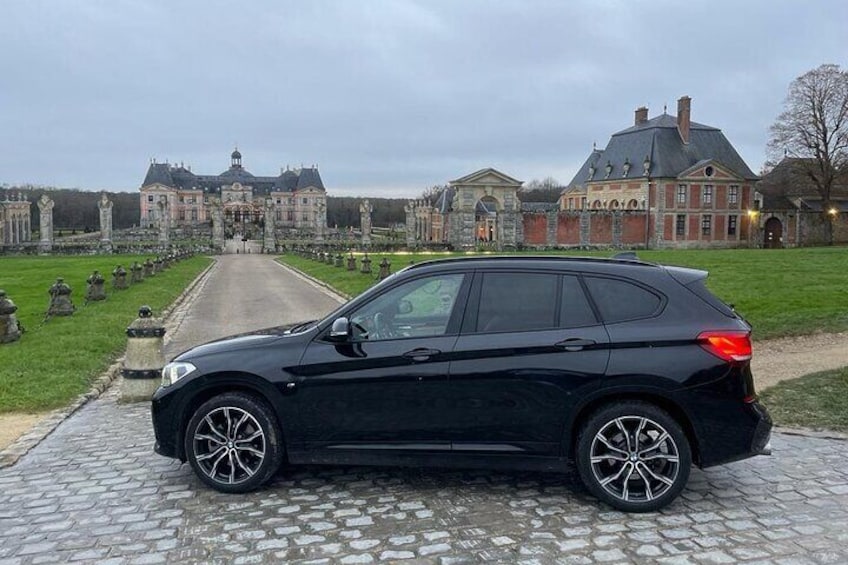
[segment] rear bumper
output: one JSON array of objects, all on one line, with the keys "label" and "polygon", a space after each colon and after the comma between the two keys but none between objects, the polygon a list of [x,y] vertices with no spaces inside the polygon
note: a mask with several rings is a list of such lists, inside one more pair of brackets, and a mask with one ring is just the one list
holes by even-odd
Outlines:
[{"label": "rear bumper", "polygon": [[702,415],[698,431],[699,441],[699,466],[708,467],[745,459],[758,455],[771,455],[771,441],[772,420],[766,408],[758,402],[745,403],[733,411],[723,410],[720,418],[718,414]]}]

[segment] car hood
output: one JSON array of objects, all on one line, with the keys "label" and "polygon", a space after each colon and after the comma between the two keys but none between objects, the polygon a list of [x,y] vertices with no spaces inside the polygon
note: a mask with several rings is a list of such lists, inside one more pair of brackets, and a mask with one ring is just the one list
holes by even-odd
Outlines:
[{"label": "car hood", "polygon": [[289,324],[260,329],[229,336],[200,345],[183,352],[173,360],[178,361],[184,361],[212,354],[251,348],[256,347],[282,339],[287,339],[300,336],[313,327],[312,322],[299,322],[293,324]]}]

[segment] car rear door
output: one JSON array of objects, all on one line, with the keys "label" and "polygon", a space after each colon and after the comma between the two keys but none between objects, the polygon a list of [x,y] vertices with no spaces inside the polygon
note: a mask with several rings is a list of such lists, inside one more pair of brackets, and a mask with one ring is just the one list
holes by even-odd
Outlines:
[{"label": "car rear door", "polygon": [[565,421],[580,397],[599,386],[609,358],[609,336],[587,299],[580,277],[573,273],[563,274],[552,271],[509,272],[492,270],[477,273],[472,286],[460,336],[456,344],[450,365],[451,420],[454,424],[452,448],[455,452],[482,452],[507,454],[559,455]]}]

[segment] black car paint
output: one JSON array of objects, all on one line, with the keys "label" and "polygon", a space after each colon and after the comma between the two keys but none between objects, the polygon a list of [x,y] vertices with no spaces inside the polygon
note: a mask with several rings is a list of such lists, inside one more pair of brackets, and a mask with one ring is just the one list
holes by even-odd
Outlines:
[{"label": "black car paint", "polygon": [[[152,406],[158,453],[185,460],[181,439],[192,410],[211,395],[224,390],[245,389],[266,398],[280,421],[288,460],[292,463],[422,464],[429,465],[556,469],[569,457],[581,419],[595,407],[613,398],[646,398],[668,409],[685,427],[699,466],[710,466],[756,454],[771,425],[765,410],[745,397],[753,390],[749,362],[726,363],[700,347],[695,340],[702,330],[749,329],[745,322],[718,310],[683,285],[699,278],[698,272],[621,261],[528,259],[447,261],[419,265],[396,274],[305,330],[287,334],[285,326],[200,346],[178,356],[175,360],[193,362],[198,371],[155,394]],[[338,343],[327,338],[332,321],[408,279],[446,270],[473,274],[498,269],[615,277],[643,285],[662,296],[662,305],[653,317],[587,327],[511,333],[473,334],[453,323],[445,336]],[[470,301],[467,284],[454,306],[464,311]],[[428,356],[410,355],[416,349],[429,349]],[[584,345],[567,347],[568,339]]]}]

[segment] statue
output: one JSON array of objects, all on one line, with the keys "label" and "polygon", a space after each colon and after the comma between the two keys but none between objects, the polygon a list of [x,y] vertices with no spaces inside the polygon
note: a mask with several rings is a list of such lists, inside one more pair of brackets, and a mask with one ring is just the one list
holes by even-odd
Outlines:
[{"label": "statue", "polygon": [[52,250],[53,236],[53,213],[54,201],[45,194],[42,194],[37,204],[40,211],[40,234],[39,249],[43,252],[48,252]]},{"label": "statue", "polygon": [[165,244],[169,243],[170,229],[170,222],[168,204],[166,197],[161,197],[157,203],[157,205],[159,212],[159,242]]},{"label": "statue", "polygon": [[275,223],[276,218],[275,217],[276,211],[273,199],[271,198],[266,198],[264,205],[264,233],[263,250],[267,253],[274,253],[276,250]]},{"label": "statue", "polygon": [[101,198],[98,205],[100,221],[101,243],[105,245],[111,245],[112,233],[112,211],[113,203],[108,198],[105,192],[101,194]]},{"label": "statue", "polygon": [[212,227],[212,241],[214,249],[221,250],[224,246],[224,229],[223,212],[221,200],[217,198],[210,199],[211,203]]},{"label": "statue", "polygon": [[417,238],[416,227],[416,219],[415,215],[416,209],[414,201],[408,201],[404,208],[406,216],[406,240],[407,246],[411,248],[415,246]]},{"label": "statue", "polygon": [[362,239],[362,245],[368,245],[371,243],[372,223],[372,217],[373,207],[367,199],[360,203],[359,212],[360,210],[360,220]]},{"label": "statue", "polygon": [[326,223],[326,205],[323,199],[319,199],[316,204],[315,220],[314,224],[316,235],[316,241],[324,241],[324,234]]}]

